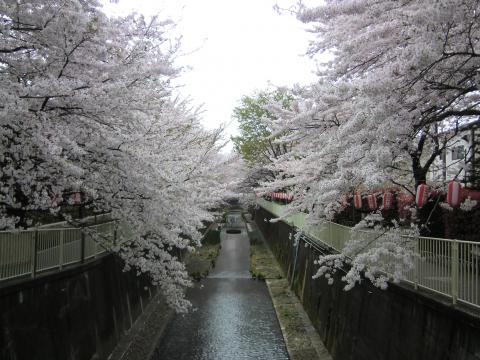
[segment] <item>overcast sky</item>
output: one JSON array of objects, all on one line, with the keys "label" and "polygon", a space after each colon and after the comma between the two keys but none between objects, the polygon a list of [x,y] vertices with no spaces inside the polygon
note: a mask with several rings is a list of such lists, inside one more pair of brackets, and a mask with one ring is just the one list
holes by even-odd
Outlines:
[{"label": "overcast sky", "polygon": [[[196,105],[204,104],[203,122],[207,127],[212,128],[231,121],[232,110],[243,95],[251,94],[256,90],[264,89],[269,86],[290,86],[296,83],[303,84],[312,82],[315,78],[315,63],[304,55],[308,44],[309,35],[305,30],[305,26],[290,15],[280,15],[272,8],[277,2],[283,9],[293,4],[294,0],[168,0],[161,1],[149,0],[119,0],[117,4],[107,4],[107,11],[127,11],[131,9],[147,14],[159,13],[178,21],[177,31],[182,34],[182,51],[187,54],[179,59],[179,64],[192,67],[178,80],[183,86],[182,94],[190,96]],[[236,124],[232,123],[227,130],[230,135],[236,133]]]}]

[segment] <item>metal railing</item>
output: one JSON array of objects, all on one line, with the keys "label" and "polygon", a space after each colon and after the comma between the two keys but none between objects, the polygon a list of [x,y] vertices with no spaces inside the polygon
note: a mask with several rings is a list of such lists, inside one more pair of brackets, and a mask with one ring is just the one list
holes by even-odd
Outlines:
[{"label": "metal railing", "polygon": [[[459,301],[480,307],[480,242],[424,237],[411,237],[405,234],[404,237],[416,254],[414,269],[404,274],[404,281],[411,283],[416,288],[421,287],[450,297],[454,304]],[[367,236],[373,239],[380,238],[382,234],[372,231],[357,230],[353,233],[350,227],[326,221],[319,226],[308,226],[305,221],[305,214],[298,213],[285,216],[285,206],[262,199],[257,199],[257,204],[275,216],[281,218],[285,222],[300,230],[309,237],[331,248],[340,253],[347,242],[354,236]]]},{"label": "metal railing", "polygon": [[40,272],[56,269],[60,270],[65,266],[77,263],[81,263],[86,260],[94,258],[108,250],[116,242],[116,223],[112,221],[106,223],[80,228],[39,228],[20,231],[0,231],[0,281],[21,277],[29,276],[33,278]]},{"label": "metal railing", "polygon": [[[112,221],[111,213],[101,213],[92,215],[78,219],[72,219],[73,223],[78,223],[84,226],[92,225]],[[62,228],[69,227],[70,223],[67,221],[59,221],[61,222],[50,223],[38,226],[39,229],[43,229]]]}]

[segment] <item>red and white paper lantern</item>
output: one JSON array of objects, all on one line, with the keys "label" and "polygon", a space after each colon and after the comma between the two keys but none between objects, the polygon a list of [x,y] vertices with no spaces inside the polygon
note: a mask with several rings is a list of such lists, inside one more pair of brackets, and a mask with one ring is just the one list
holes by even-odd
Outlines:
[{"label": "red and white paper lantern", "polygon": [[367,200],[368,204],[370,210],[375,210],[377,208],[377,204],[376,197],[374,194],[371,194],[367,196]]},{"label": "red and white paper lantern", "polygon": [[52,207],[56,207],[60,205],[62,202],[62,197],[58,195],[54,195],[51,199],[51,205]]},{"label": "red and white paper lantern", "polygon": [[457,207],[460,205],[461,199],[461,185],[459,182],[455,181],[450,181],[448,185],[447,201],[449,205],[453,207]]},{"label": "red and white paper lantern", "polygon": [[362,207],[362,199],[361,194],[354,194],[354,207],[357,209],[361,209]]},{"label": "red and white paper lantern", "polygon": [[427,187],[425,184],[421,184],[417,187],[416,198],[416,204],[418,208],[422,208],[425,204],[427,200],[428,195],[427,192]]},{"label": "red and white paper lantern", "polygon": [[382,204],[382,208],[385,209],[391,209],[393,205],[393,194],[390,192],[384,192],[383,195]]},{"label": "red and white paper lantern", "polygon": [[81,193],[79,192],[75,192],[71,194],[68,202],[69,202],[70,205],[76,205],[81,203]]}]

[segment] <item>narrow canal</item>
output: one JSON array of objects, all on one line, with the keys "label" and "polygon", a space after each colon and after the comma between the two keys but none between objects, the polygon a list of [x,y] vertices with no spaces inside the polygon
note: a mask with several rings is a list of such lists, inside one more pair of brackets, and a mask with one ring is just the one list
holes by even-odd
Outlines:
[{"label": "narrow canal", "polygon": [[249,271],[249,243],[245,226],[240,213],[232,212],[227,217],[227,227],[240,230],[239,234],[228,234],[224,228],[221,235],[222,247],[215,268],[206,279],[189,291],[188,296],[193,305],[197,310],[186,315],[177,315],[168,326],[163,337],[159,343],[152,360],[234,360],[238,359],[287,360],[288,356],[272,303],[265,282],[252,280]]}]

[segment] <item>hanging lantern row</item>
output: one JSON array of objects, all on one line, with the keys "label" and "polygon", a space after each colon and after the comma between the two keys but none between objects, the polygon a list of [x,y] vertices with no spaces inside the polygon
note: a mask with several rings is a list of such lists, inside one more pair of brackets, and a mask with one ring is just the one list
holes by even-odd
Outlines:
[{"label": "hanging lantern row", "polygon": [[280,192],[271,192],[266,195],[273,199],[282,200],[292,201],[293,199],[293,194],[289,194]]},{"label": "hanging lantern row", "polygon": [[[463,189],[460,182],[456,181],[449,181],[447,188],[447,202],[450,206],[455,208],[460,206],[463,201],[469,197],[476,200],[480,200],[480,192],[472,190],[467,189]],[[425,204],[427,200],[428,196],[428,187],[424,184],[420,184],[417,188],[416,197],[416,201],[417,207],[422,208]]]},{"label": "hanging lantern row", "polygon": [[68,203],[71,205],[76,205],[81,204],[81,193],[79,192],[75,192],[71,194],[69,200],[68,198]]},{"label": "hanging lantern row", "polygon": [[[480,191],[475,191],[467,189],[463,189],[459,181],[450,181],[447,190],[447,201],[450,206],[455,207],[459,207],[460,203],[468,197],[475,199],[480,201]],[[420,184],[417,188],[415,199],[415,202],[418,208],[422,208],[426,203],[428,199],[430,191],[429,187],[425,184]],[[381,209],[389,209],[393,208],[394,197],[392,192],[388,191],[384,191],[382,194],[382,203]],[[293,201],[294,195],[282,192],[270,192],[265,194],[266,196],[276,200]],[[368,194],[366,197],[368,208],[375,211],[378,207],[377,200],[377,194]],[[353,204],[355,209],[362,209],[363,204],[362,195],[363,194],[357,193],[353,195]],[[81,204],[81,195],[78,191],[71,194],[69,201],[70,204]],[[398,201],[405,204],[411,201],[410,196],[400,193],[398,193],[399,198]]]},{"label": "hanging lantern row", "polygon": [[54,207],[60,206],[61,204],[65,202],[69,205],[77,205],[82,203],[82,193],[80,192],[73,192],[65,197],[65,198],[59,195],[55,195],[50,198],[50,205]]},{"label": "hanging lantern row", "polygon": [[[393,206],[393,194],[390,192],[383,192],[382,197],[382,209],[391,209]],[[377,194],[370,194],[366,195],[368,208],[371,210],[375,210],[378,208],[377,199]],[[361,209],[363,204],[362,203],[362,195],[358,193],[353,195],[353,201],[355,209]]]},{"label": "hanging lantern row", "polygon": [[[463,200],[469,196],[473,198],[480,198],[480,192],[470,191],[461,191],[463,190],[460,183],[456,181],[451,181],[448,185],[447,201],[450,206],[454,207],[458,207]],[[430,192],[428,186],[425,184],[420,184],[417,189],[415,201],[418,208],[422,208],[426,203]],[[382,193],[382,209],[391,209],[393,206],[393,193],[386,191]],[[371,210],[377,210],[377,199],[375,194],[367,194],[367,200],[368,208]],[[356,209],[362,209],[362,195],[358,193],[353,195],[353,202]]]},{"label": "hanging lantern row", "polygon": [[[456,181],[451,181],[448,183],[447,200],[448,204],[452,207],[459,207],[462,202],[469,197],[474,200],[480,201],[480,191],[471,190],[462,188],[460,182]],[[431,192],[430,188],[425,184],[420,184],[417,188],[415,199],[415,202],[418,208],[422,208],[426,203]],[[382,194],[382,198],[381,209],[393,209],[394,195],[392,192],[388,191],[384,191]],[[410,195],[402,193],[397,193],[397,202],[399,209],[402,209],[414,200]],[[370,210],[375,210],[378,208],[377,199],[378,192],[377,194],[370,194],[366,195],[367,205]],[[360,210],[363,206],[362,194],[356,192],[353,196],[353,202],[354,208]]]},{"label": "hanging lantern row", "polygon": [[53,195],[50,199],[50,204],[52,207],[56,207],[61,205],[65,203],[65,204],[72,205],[78,205],[83,203],[86,199],[86,195],[81,192],[73,192],[69,194],[65,194],[64,196],[60,195]]}]

